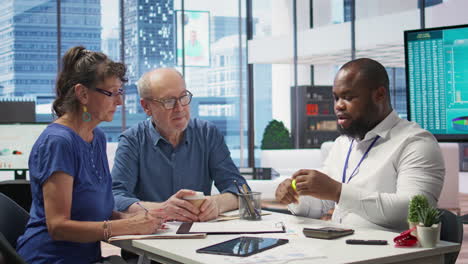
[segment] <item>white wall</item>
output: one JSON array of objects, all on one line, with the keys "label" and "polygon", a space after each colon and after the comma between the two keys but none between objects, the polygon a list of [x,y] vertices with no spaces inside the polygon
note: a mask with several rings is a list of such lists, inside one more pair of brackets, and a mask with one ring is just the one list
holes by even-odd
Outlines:
[{"label": "white wall", "polygon": [[441,4],[426,8],[425,17],[426,15],[426,27],[435,27],[455,25],[464,24],[468,24],[468,17],[467,13],[468,7],[468,1],[464,0],[452,0],[448,1],[445,1]]},{"label": "white wall", "polygon": [[[298,26],[298,58],[300,66],[298,72],[298,84],[310,84],[309,64],[314,64],[315,71],[314,80],[316,85],[332,85],[337,68],[350,59],[350,23],[332,24],[334,0],[315,0],[313,9],[314,17],[314,29],[309,29],[309,0],[297,0]],[[359,0],[357,4],[356,39],[357,57],[371,57],[390,67],[404,67],[404,61],[403,30],[419,29],[419,9],[417,9],[417,0]],[[294,84],[293,65],[293,41],[291,12],[292,4],[289,0],[273,0],[272,5],[272,36],[256,38],[248,42],[249,52],[248,63],[272,64],[272,111],[273,118],[283,121],[290,129],[290,87]],[[458,24],[468,24],[468,16],[466,12],[468,5],[468,0],[450,0],[434,6],[426,8],[426,27],[442,26]]]}]

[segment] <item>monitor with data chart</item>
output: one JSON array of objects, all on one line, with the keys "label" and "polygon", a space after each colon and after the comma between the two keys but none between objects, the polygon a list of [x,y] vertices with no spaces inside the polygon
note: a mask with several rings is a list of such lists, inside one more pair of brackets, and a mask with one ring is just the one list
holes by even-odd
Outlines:
[{"label": "monitor with data chart", "polygon": [[435,135],[439,141],[462,142],[468,142],[468,24],[448,27],[432,28],[404,31],[404,37],[406,66],[408,119],[417,123]]}]

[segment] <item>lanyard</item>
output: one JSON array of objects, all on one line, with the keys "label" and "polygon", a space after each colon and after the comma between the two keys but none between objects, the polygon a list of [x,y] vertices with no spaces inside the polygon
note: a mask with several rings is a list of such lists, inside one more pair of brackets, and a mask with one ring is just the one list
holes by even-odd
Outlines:
[{"label": "lanyard", "polygon": [[343,170],[342,183],[349,183],[349,182],[355,175],[357,170],[370,151],[371,149],[375,144],[379,137],[380,136],[376,136],[366,151],[363,155],[361,159],[353,171],[348,180],[347,182],[346,179],[346,172],[348,167],[348,163],[350,155],[354,141],[354,138],[352,141],[349,148],[345,162]]}]

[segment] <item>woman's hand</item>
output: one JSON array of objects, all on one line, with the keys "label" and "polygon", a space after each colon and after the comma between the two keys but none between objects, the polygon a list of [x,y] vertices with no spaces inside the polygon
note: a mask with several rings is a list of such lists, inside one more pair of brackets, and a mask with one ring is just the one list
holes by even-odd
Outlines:
[{"label": "woman's hand", "polygon": [[161,215],[161,210],[151,210],[148,212],[139,212],[134,215],[128,219],[132,234],[140,234],[138,235],[152,234],[156,233],[156,231],[160,229],[166,220],[162,213]]}]

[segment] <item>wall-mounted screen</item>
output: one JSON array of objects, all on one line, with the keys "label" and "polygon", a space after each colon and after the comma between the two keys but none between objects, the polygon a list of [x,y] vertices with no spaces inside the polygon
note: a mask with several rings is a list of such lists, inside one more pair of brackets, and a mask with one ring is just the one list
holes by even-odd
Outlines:
[{"label": "wall-mounted screen", "polygon": [[408,119],[416,122],[429,131],[440,141],[448,141],[459,142],[468,141],[468,25],[455,26],[404,31],[405,44],[408,110]]},{"label": "wall-mounted screen", "polygon": [[[182,20],[182,12],[178,10],[176,11],[177,23],[177,64],[182,66],[183,53],[182,50],[182,42],[184,42],[185,67],[201,66],[210,67],[210,13],[207,11],[194,11],[184,10],[184,17]],[[182,38],[182,25],[184,28],[184,38]]]}]

